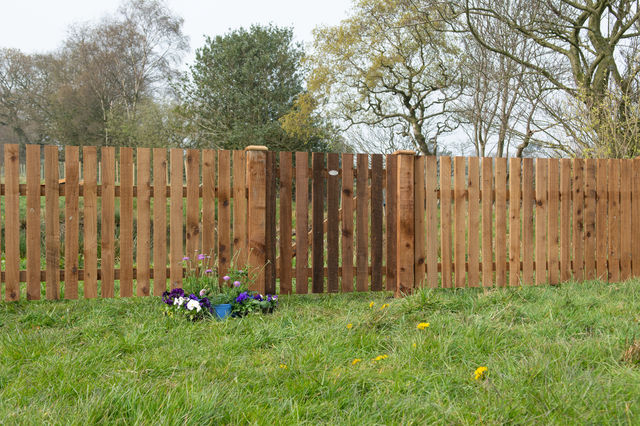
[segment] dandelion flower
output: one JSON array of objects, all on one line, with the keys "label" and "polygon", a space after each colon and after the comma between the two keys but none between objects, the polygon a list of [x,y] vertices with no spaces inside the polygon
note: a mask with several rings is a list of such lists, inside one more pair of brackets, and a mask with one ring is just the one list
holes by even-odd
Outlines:
[{"label": "dandelion flower", "polygon": [[380,309],[381,310],[383,310],[389,307],[389,304],[385,303],[387,304],[383,304]]},{"label": "dandelion flower", "polygon": [[283,363],[279,364],[279,368],[282,369],[288,369],[288,366],[285,364],[281,364]]},{"label": "dandelion flower", "polygon": [[418,324],[416,328],[420,330],[423,330],[429,327],[430,325],[430,323],[428,323],[422,322]]},{"label": "dandelion flower", "polygon": [[387,356],[389,355],[380,355],[376,357],[372,360],[374,361],[378,361],[383,360],[389,357]]},{"label": "dandelion flower", "polygon": [[362,359],[356,358],[354,359],[353,360],[351,364],[353,365],[357,365],[356,364],[362,361]]},{"label": "dandelion flower", "polygon": [[486,377],[485,374],[488,370],[488,368],[484,366],[481,366],[476,369],[474,373],[474,379],[477,380],[481,380],[485,378]]},{"label": "dandelion flower", "polygon": [[353,324],[351,323],[347,324],[347,329],[351,329],[353,328]]},{"label": "dandelion flower", "polygon": [[369,308],[373,308],[375,304],[373,301],[371,303],[370,301]]},{"label": "dandelion flower", "polygon": [[415,344],[414,342],[412,345],[413,348],[416,348],[417,346],[416,342]]}]

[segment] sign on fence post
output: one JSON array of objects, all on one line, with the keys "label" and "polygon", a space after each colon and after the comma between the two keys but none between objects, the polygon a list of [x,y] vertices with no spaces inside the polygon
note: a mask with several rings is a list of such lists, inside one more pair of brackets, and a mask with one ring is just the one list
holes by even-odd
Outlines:
[{"label": "sign on fence post", "polygon": [[250,274],[255,275],[255,281],[251,290],[257,291],[264,294],[266,286],[266,270],[265,266],[266,258],[266,185],[267,146],[249,146],[245,148],[246,154],[246,182],[248,190],[247,216],[248,220],[248,265],[250,269]]},{"label": "sign on fence post", "polygon": [[414,250],[415,244],[414,213],[414,184],[415,162],[415,153],[412,151],[401,150],[394,153],[398,157],[397,162],[397,227],[396,231],[397,245],[396,273],[397,281],[395,294],[397,297],[411,293],[414,287]]}]

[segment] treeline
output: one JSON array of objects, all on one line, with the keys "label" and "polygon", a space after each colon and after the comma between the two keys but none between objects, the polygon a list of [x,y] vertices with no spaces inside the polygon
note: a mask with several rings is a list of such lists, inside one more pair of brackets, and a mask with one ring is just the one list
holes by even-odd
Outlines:
[{"label": "treeline", "polygon": [[161,146],[238,149],[250,144],[261,144],[275,150],[391,152],[397,149],[414,149],[424,154],[461,153],[484,156],[524,156],[534,154],[593,157],[632,157],[640,155],[640,9],[636,0],[353,0],[350,16],[336,26],[316,28],[312,47],[308,52],[293,40],[292,29],[272,26],[254,26],[207,38],[185,73],[182,62],[190,44],[182,29],[183,20],[158,0],[127,0],[116,13],[97,22],[73,25],[66,40],[55,52],[28,55],[13,49],[0,49],[0,138],[1,142],[133,146]]}]

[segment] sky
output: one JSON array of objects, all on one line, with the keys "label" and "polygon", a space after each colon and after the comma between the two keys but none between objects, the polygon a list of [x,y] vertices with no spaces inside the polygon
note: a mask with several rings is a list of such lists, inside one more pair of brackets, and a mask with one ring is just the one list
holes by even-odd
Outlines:
[{"label": "sky", "polygon": [[[293,26],[296,40],[307,44],[312,41],[312,29],[320,25],[334,25],[346,18],[352,0],[325,0],[319,1],[299,0],[164,0],[171,10],[184,18],[184,31],[190,38],[192,53],[186,60],[190,61],[196,48],[204,44],[204,35],[212,36],[225,33],[234,28],[249,26],[256,23],[265,24],[272,23],[279,26]],[[55,49],[60,46],[70,25],[79,22],[94,21],[107,14],[114,13],[121,2],[120,0],[0,0],[2,14],[0,18],[0,47],[17,48],[26,53],[47,52]]]}]

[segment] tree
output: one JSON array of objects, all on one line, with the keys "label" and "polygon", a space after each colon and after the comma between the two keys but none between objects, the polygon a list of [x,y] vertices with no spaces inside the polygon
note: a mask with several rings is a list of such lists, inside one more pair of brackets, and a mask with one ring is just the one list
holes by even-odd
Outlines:
[{"label": "tree", "polygon": [[463,85],[460,69],[463,56],[451,34],[445,31],[446,23],[438,16],[439,5],[433,0],[427,20],[417,14],[409,0],[359,0],[355,3],[353,15],[337,26],[317,29],[314,33],[314,52],[307,58],[311,71],[307,87],[324,105],[333,118],[345,129],[361,125],[392,129],[400,136],[410,138],[415,148],[425,154],[432,155],[438,151],[438,144],[441,137],[457,128],[458,124],[453,115],[453,101],[460,96]]},{"label": "tree", "polygon": [[286,133],[279,120],[294,108],[294,102],[303,91],[303,82],[300,64],[303,53],[302,45],[293,42],[293,31],[289,28],[256,25],[246,29],[240,28],[221,36],[207,38],[204,46],[196,50],[196,60],[179,86],[182,99],[182,110],[185,118],[190,121],[193,145],[229,149],[239,149],[252,144],[264,145],[273,150],[317,150],[323,148],[313,144],[317,139]]},{"label": "tree", "polygon": [[[575,110],[571,111],[577,101],[583,105],[577,109],[589,112],[588,122],[595,123],[602,122],[610,111],[602,107],[613,93],[620,104],[618,120],[621,124],[627,122],[626,114],[638,109],[626,107],[625,103],[634,98],[633,94],[637,89],[640,63],[635,56],[639,31],[640,10],[636,0],[542,0],[535,2],[527,2],[526,7],[517,7],[523,0],[507,0],[499,2],[487,0],[464,0],[463,12],[470,32],[483,48],[506,57],[544,79],[556,93],[541,101],[545,114],[549,117],[548,130],[554,125],[561,126],[571,140],[567,141],[547,132],[555,149],[568,154],[589,154],[589,143],[582,132],[588,123],[575,119]],[[478,26],[478,22],[489,22],[492,28],[504,28],[523,41],[535,43],[538,53],[532,57],[524,57],[492,42]],[[600,126],[590,126],[595,134],[590,137],[594,140],[604,141],[609,137]],[[638,151],[638,140],[632,149],[614,155],[631,155]],[[631,122],[639,118],[632,117]]]}]

